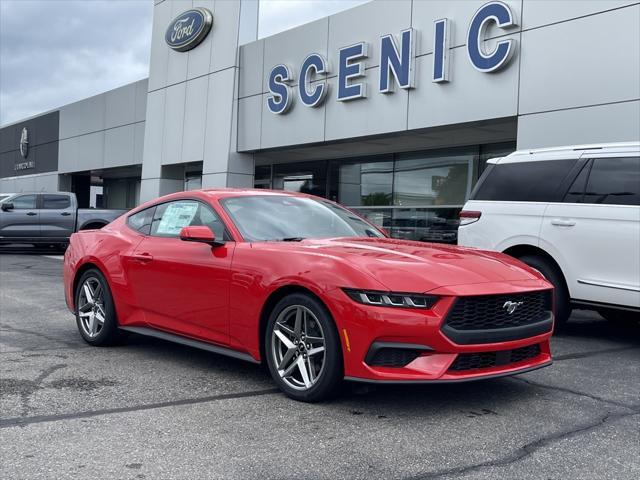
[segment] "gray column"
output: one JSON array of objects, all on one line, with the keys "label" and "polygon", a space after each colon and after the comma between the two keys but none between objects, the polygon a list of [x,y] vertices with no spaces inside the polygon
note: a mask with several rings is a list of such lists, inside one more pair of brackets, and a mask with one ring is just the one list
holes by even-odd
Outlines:
[{"label": "gray column", "polygon": [[[247,187],[253,184],[253,155],[237,153],[237,108],[239,68],[238,45],[257,38],[258,14],[258,0],[227,1],[223,0],[165,0],[155,4],[147,105],[141,191],[141,202],[183,189],[181,165],[201,161],[203,174],[202,187]],[[164,35],[171,21],[183,12],[196,7],[206,8],[213,13],[213,25],[209,34],[198,46],[186,52],[173,51],[165,42]]]}]

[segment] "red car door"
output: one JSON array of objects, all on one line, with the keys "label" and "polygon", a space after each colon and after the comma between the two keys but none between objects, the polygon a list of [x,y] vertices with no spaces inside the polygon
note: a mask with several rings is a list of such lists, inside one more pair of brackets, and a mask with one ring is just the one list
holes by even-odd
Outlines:
[{"label": "red car door", "polygon": [[201,202],[189,200],[181,200],[160,205],[155,210],[150,236],[145,237],[133,251],[128,269],[130,284],[139,307],[145,312],[145,317],[149,326],[167,331],[221,344],[229,344],[229,327],[228,308],[231,262],[235,246],[234,242],[228,241],[222,246],[215,247],[202,243],[186,242],[179,239],[179,232],[182,227],[193,225],[209,225],[219,239],[225,238],[224,227],[215,213]]}]

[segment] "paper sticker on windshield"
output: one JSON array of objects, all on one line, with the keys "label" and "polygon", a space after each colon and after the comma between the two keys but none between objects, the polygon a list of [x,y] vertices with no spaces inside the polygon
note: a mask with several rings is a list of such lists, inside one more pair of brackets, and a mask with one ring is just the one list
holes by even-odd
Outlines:
[{"label": "paper sticker on windshield", "polygon": [[159,223],[156,233],[162,235],[178,235],[183,227],[190,225],[197,211],[199,205],[196,203],[185,203],[183,202],[170,204],[166,209]]}]

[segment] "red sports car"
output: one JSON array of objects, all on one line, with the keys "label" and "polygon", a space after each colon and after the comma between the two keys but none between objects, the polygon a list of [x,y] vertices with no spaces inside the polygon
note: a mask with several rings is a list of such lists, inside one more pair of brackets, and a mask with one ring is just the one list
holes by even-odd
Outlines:
[{"label": "red sports car", "polygon": [[506,255],[464,248],[391,239],[384,232],[347,209],[322,198],[279,191],[223,189],[175,193],[144,204],[101,229],[74,233],[64,257],[65,298],[85,342],[96,346],[114,343],[123,330],[181,343],[257,363],[265,360],[276,383],[291,398],[314,402],[333,394],[343,379],[385,383],[428,383],[465,381],[520,373],[551,364],[549,341],[553,326],[553,289],[538,271]]}]

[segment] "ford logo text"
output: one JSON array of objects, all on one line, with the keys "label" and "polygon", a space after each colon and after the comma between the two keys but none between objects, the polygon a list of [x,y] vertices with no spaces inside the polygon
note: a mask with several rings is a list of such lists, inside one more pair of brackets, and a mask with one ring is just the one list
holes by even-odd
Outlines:
[{"label": "ford logo text", "polygon": [[210,11],[204,8],[197,8],[184,12],[174,19],[169,25],[165,34],[165,40],[169,47],[177,51],[182,52],[192,49],[202,42],[209,32],[212,26],[213,21],[213,17]]}]

